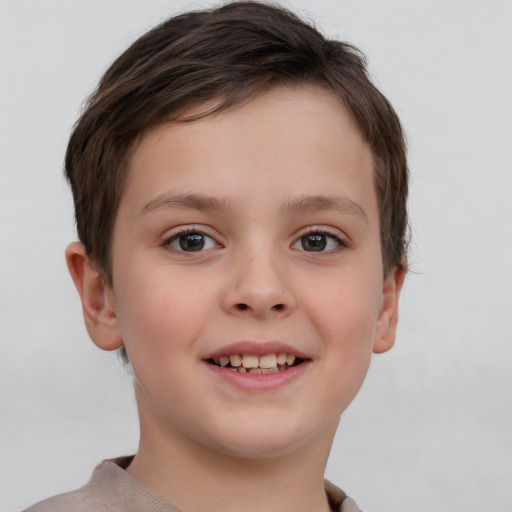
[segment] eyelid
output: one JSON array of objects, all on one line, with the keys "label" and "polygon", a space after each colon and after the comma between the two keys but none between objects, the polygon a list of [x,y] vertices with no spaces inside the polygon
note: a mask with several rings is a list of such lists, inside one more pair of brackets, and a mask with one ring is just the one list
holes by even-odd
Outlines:
[{"label": "eyelid", "polygon": [[[291,245],[292,247],[299,242],[302,238],[312,234],[320,234],[335,240],[339,245],[337,248],[318,252],[330,253],[348,248],[351,246],[349,239],[341,230],[329,226],[313,225],[303,229],[295,238]],[[171,233],[165,236],[161,244],[165,248],[170,248],[178,253],[189,254],[189,251],[184,251],[171,247],[171,243],[183,235],[194,233],[200,234],[212,240],[218,248],[223,246],[214,235],[208,233],[208,228],[205,226],[190,225],[186,226],[180,226],[173,229]],[[196,253],[206,252],[203,250]]]},{"label": "eyelid", "polygon": [[313,226],[309,226],[298,235],[295,240],[292,244],[292,247],[302,239],[302,238],[312,234],[320,234],[325,235],[330,238],[335,240],[340,245],[335,249],[324,251],[318,251],[321,253],[331,253],[337,250],[341,250],[345,249],[350,248],[351,244],[347,236],[341,231],[339,229],[328,226],[315,225]]},{"label": "eyelid", "polygon": [[[178,227],[173,229],[171,234],[166,235],[161,243],[162,247],[166,248],[180,254],[194,254],[195,251],[190,251],[190,252],[177,249],[170,245],[181,236],[188,234],[198,234],[202,235],[207,238],[211,239],[215,243],[216,247],[223,247],[213,235],[209,234],[205,228],[194,225],[184,226]],[[205,249],[200,251],[195,252],[195,255],[206,251],[210,249]]]}]

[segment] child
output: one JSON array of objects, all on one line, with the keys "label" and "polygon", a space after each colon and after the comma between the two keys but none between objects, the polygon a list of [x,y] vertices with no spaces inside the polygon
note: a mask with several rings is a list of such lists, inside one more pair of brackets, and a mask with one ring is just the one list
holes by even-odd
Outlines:
[{"label": "child", "polygon": [[139,38],[107,71],[73,131],[66,155],[66,173],[73,191],[79,242],[71,243],[66,252],[68,266],[81,298],[86,326],[94,343],[104,350],[119,350],[133,368],[141,434],[137,455],[101,462],[84,488],[33,505],[29,512],[122,511],[358,511],[357,505],[338,488],[322,479],[339,418],[362,384],[372,354],[389,350],[394,343],[399,295],[407,267],[405,251],[407,172],[403,133],[392,107],[367,78],[363,56],[346,43],[326,40],[314,29],[280,7],[252,2],[235,2],[219,8],[176,16]]}]

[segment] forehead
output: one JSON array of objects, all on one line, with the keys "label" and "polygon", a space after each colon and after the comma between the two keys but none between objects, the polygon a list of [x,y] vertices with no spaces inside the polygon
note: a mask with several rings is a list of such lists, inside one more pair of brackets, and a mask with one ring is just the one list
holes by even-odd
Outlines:
[{"label": "forehead", "polygon": [[[339,99],[331,92],[319,87],[300,85],[274,88],[235,108],[191,122],[175,122],[163,124],[148,132],[133,149],[129,163],[128,179],[121,205],[128,200],[150,200],[169,189],[181,191],[220,194],[244,201],[243,195],[261,193],[260,197],[272,195],[273,191],[289,191],[291,196],[346,193],[339,177],[358,185],[351,192],[354,202],[363,203],[373,200],[373,160],[368,146],[363,139],[352,118]],[[213,102],[188,110],[187,116],[196,116],[215,106]]]}]

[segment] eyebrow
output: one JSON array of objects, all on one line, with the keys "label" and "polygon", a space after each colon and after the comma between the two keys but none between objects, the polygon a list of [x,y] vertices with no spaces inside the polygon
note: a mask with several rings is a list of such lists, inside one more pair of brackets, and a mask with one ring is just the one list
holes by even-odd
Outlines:
[{"label": "eyebrow", "polygon": [[228,200],[194,193],[174,194],[163,193],[146,204],[140,212],[140,217],[150,212],[162,208],[177,208],[190,209],[202,211],[214,211],[219,212],[233,209],[232,205]]},{"label": "eyebrow", "polygon": [[359,204],[348,198],[339,196],[331,195],[327,196],[321,195],[304,195],[288,200],[280,209],[280,214],[285,214],[291,212],[296,212],[305,213],[334,210],[344,214],[353,215],[362,219],[367,225],[369,222],[365,211]]},{"label": "eyebrow", "polygon": [[[357,203],[348,198],[332,195],[327,196],[321,195],[302,195],[297,197],[289,199],[280,207],[279,212],[282,215],[294,212],[305,213],[334,210],[344,214],[353,215],[362,219],[368,224],[368,218],[363,208]],[[214,197],[201,194],[191,193],[175,194],[163,193],[150,201],[144,206],[139,215],[143,216],[155,210],[162,208],[174,208],[189,209],[201,211],[207,211],[222,212],[235,210],[235,205],[227,199]]]}]

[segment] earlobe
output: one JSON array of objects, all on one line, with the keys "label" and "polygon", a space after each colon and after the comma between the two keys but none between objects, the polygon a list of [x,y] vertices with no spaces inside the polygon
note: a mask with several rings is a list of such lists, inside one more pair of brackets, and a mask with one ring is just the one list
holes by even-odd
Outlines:
[{"label": "earlobe", "polygon": [[382,353],[391,349],[394,345],[398,320],[398,306],[400,294],[404,281],[406,273],[406,264],[401,268],[396,268],[391,269],[383,284],[382,304],[379,313],[377,321],[376,332],[373,349],[373,353]]},{"label": "earlobe", "polygon": [[84,319],[89,336],[97,346],[104,350],[115,350],[123,346],[123,340],[120,332],[113,291],[105,283],[101,276],[91,263],[87,255],[83,244],[79,242],[72,242],[65,251],[67,266],[81,299]]}]

